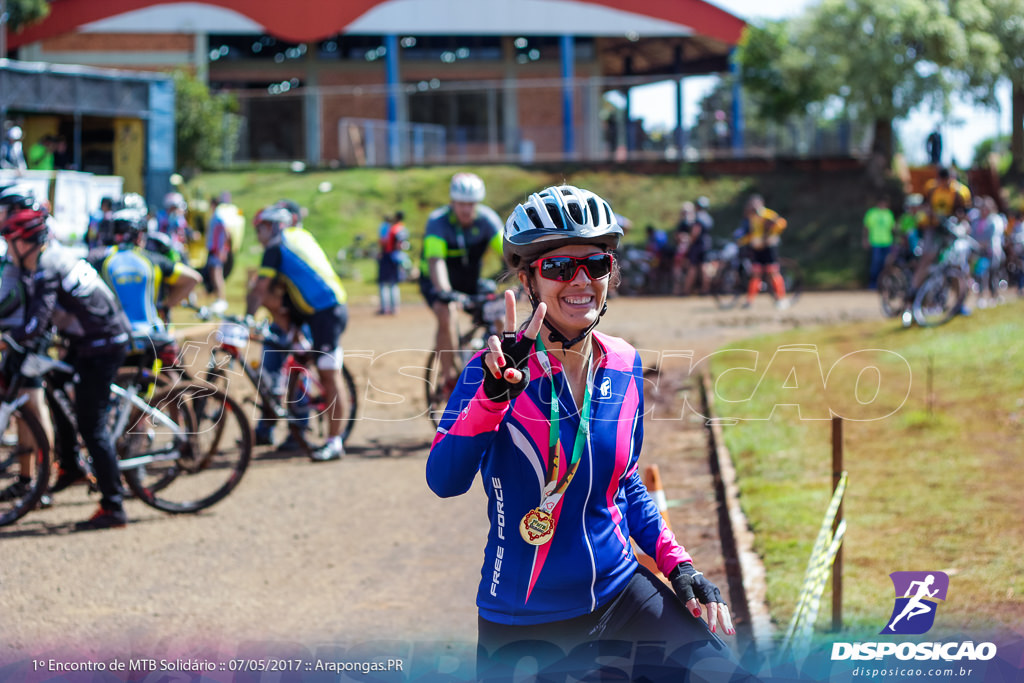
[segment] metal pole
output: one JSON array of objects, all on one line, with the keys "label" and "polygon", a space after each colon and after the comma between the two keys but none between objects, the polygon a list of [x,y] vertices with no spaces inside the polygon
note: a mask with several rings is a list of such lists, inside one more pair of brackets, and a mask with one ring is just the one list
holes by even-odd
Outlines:
[{"label": "metal pole", "polygon": [[[839,632],[842,628],[842,581],[843,559],[843,545],[841,544],[837,551],[832,571],[832,632]],[[843,471],[843,447],[842,418],[835,415],[832,419],[832,484],[834,492],[838,485]],[[843,517],[843,503],[841,499],[839,507],[833,521],[832,532],[834,536]]]},{"label": "metal pole", "polygon": [[6,39],[8,18],[6,4],[6,0],[0,0],[0,59],[6,58],[7,50],[7,41]]},{"label": "metal pole", "polygon": [[400,57],[398,36],[394,34],[389,34],[384,37],[386,53],[386,76],[388,88],[387,101],[388,133],[388,164],[393,167],[401,166],[404,162],[401,146],[401,137],[399,125],[400,114],[399,110],[400,82]]},{"label": "metal pole", "polygon": [[732,148],[735,155],[743,154],[744,146],[744,125],[742,99],[742,90],[739,78],[740,69],[736,59],[736,53],[734,48],[730,55],[730,71],[735,78],[732,89]]},{"label": "metal pole", "polygon": [[563,80],[562,93],[563,125],[563,153],[565,157],[570,159],[575,156],[575,122],[574,99],[574,68],[575,56],[574,37],[570,35],[562,35],[560,38],[561,72]]}]

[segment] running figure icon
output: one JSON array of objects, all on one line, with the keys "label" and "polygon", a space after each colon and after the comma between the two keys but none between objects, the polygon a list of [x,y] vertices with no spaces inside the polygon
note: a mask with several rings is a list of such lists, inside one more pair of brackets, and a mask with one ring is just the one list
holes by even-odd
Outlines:
[{"label": "running figure icon", "polygon": [[[933,597],[938,593],[938,589],[931,591],[927,590],[935,581],[934,575],[930,574],[922,581],[917,581],[911,582],[907,592],[903,597],[909,597],[910,599],[900,613],[888,626],[889,630],[895,631],[895,624],[906,615],[908,621],[915,616],[928,613],[932,611],[933,607],[927,603],[923,602],[923,598],[928,597]],[[915,585],[917,587],[913,597],[910,592],[915,591]]]},{"label": "running figure icon", "polygon": [[888,625],[880,632],[884,634],[918,635],[927,632],[933,626],[940,601],[946,600],[949,587],[949,577],[945,572],[933,571],[909,571],[895,572],[890,575],[895,589],[895,601]]}]

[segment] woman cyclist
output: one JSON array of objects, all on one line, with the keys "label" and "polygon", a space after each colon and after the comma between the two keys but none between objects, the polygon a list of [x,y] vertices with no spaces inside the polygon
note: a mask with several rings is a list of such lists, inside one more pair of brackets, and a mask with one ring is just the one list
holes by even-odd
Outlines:
[{"label": "woman cyclist", "polygon": [[[643,438],[643,369],[637,351],[623,340],[594,331],[605,309],[616,249],[622,233],[607,202],[589,191],[564,186],[547,188],[515,208],[504,227],[504,253],[530,298],[534,312],[522,330],[488,338],[488,346],[463,370],[431,448],[426,475],[431,489],[442,498],[466,493],[479,470],[488,498],[490,527],[477,603],[479,608],[477,679],[508,680],[522,657],[534,658],[541,672],[558,676],[596,670],[595,657],[609,655],[609,647],[630,661],[629,671],[614,667],[628,678],[681,679],[695,667],[719,680],[746,678],[716,633],[735,634],[729,612],[717,588],[694,568],[691,557],[667,528],[641,480],[637,463]],[[671,581],[676,594],[638,563],[628,540],[632,536]],[[514,297],[506,296],[506,330],[516,330]],[[705,605],[708,623],[699,618]]]}]

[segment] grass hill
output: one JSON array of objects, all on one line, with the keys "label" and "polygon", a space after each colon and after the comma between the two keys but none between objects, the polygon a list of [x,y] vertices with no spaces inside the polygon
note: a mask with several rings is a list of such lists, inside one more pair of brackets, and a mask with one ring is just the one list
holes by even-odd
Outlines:
[{"label": "grass hill", "polygon": [[[345,261],[339,265],[355,298],[371,292],[376,268],[371,258],[352,263],[355,245],[373,246],[382,216],[402,209],[412,237],[412,257],[417,259],[424,225],[429,212],[447,202],[449,178],[457,171],[470,170],[482,176],[488,191],[486,202],[504,218],[528,194],[553,184],[568,183],[591,189],[607,199],[615,211],[633,221],[626,241],[642,243],[647,224],[666,231],[674,230],[681,201],[705,195],[711,199],[715,241],[724,240],[739,225],[743,201],[752,191],[764,194],[767,204],[789,219],[782,252],[799,260],[805,270],[810,287],[845,288],[862,285],[866,256],[860,245],[861,219],[869,203],[860,173],[778,173],[767,176],[732,176],[713,179],[681,175],[647,175],[619,172],[574,171],[561,173],[504,166],[399,169],[352,169],[295,173],[279,169],[233,171],[198,175],[185,190],[190,199],[208,198],[226,189],[250,221],[260,208],[282,198],[293,199],[310,210],[305,225],[316,235],[330,257],[345,249]],[[241,268],[257,264],[260,251],[251,228],[247,232],[240,259]],[[242,286],[242,277],[233,276],[233,288]]]}]

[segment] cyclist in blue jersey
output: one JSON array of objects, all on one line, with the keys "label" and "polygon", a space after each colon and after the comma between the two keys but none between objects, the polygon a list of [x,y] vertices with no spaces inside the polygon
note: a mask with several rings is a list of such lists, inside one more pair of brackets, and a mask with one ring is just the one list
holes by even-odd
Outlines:
[{"label": "cyclist in blue jersey", "polygon": [[428,218],[424,235],[419,284],[421,292],[437,319],[438,325],[434,347],[440,355],[440,377],[443,394],[447,395],[454,386],[457,375],[454,364],[454,352],[458,336],[455,329],[457,314],[456,303],[462,295],[477,294],[484,257],[489,248],[501,255],[502,240],[500,219],[494,211],[481,203],[487,194],[483,181],[473,173],[457,173],[452,177],[450,185],[450,204],[432,212]]},{"label": "cyclist in blue jersey", "polygon": [[[465,366],[429,453],[426,475],[431,489],[443,498],[467,492],[479,472],[487,495],[490,526],[478,596],[478,680],[508,680],[521,658],[535,657],[542,675],[570,673],[580,678],[600,668],[595,659],[611,641],[631,647],[615,651],[632,659],[630,671],[618,671],[622,680],[684,680],[684,670],[695,666],[723,681],[748,678],[716,633],[734,634],[730,613],[717,587],[694,568],[693,560],[666,525],[642,481],[637,467],[643,436],[643,379],[641,358],[626,341],[594,331],[606,308],[609,284],[615,273],[613,251],[623,234],[608,204],[594,193],[569,186],[546,188],[515,208],[504,228],[504,251],[535,308],[529,322],[516,333],[515,298],[506,294],[506,334],[488,338],[487,348]],[[637,562],[629,540],[631,536],[671,582],[674,592]]]},{"label": "cyclist in blue jersey", "polygon": [[123,209],[114,213],[100,228],[98,236],[105,248],[97,249],[90,253],[89,260],[115,293],[131,325],[133,334],[165,336],[166,327],[159,314],[161,307],[170,309],[186,299],[201,278],[198,272],[180,262],[173,262],[163,255],[146,250],[141,246],[147,238],[145,215],[137,210]]},{"label": "cyclist in blue jersey", "polygon": [[252,315],[265,303],[273,299],[276,285],[282,285],[288,302],[290,325],[294,327],[309,326],[312,346],[317,355],[317,366],[326,401],[331,407],[328,441],[310,456],[315,461],[339,460],[344,454],[342,439],[342,407],[338,401],[343,355],[340,339],[347,323],[346,293],[339,278],[314,236],[302,227],[292,227],[293,217],[288,210],[279,206],[270,206],[259,212],[254,221],[258,239],[265,249],[258,275],[247,296],[247,314]]}]

